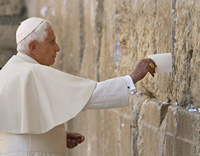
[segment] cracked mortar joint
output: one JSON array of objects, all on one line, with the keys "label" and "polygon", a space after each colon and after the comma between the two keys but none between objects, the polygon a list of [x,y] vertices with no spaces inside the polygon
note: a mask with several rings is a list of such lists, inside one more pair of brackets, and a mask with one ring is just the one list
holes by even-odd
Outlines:
[{"label": "cracked mortar joint", "polygon": [[141,96],[144,94],[141,92],[137,92],[136,95]]},{"label": "cracked mortar joint", "polygon": [[172,105],[176,107],[179,106],[178,102],[176,100],[175,103]]},{"label": "cracked mortar joint", "polygon": [[162,102],[162,104],[167,105],[171,103],[168,102]]}]

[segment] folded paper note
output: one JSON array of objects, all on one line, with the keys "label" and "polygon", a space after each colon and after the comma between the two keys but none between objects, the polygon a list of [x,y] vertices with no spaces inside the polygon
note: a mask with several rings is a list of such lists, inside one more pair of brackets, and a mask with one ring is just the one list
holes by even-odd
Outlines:
[{"label": "folded paper note", "polygon": [[148,58],[150,58],[156,63],[157,67],[155,68],[155,72],[158,73],[163,73],[172,72],[172,57],[171,53],[165,53],[161,54],[158,54],[148,55]]}]

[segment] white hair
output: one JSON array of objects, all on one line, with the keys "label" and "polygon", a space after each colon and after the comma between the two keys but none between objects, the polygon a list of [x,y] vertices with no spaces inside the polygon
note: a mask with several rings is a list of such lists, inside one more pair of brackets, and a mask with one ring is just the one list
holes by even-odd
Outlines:
[{"label": "white hair", "polygon": [[43,42],[45,38],[46,38],[48,34],[46,33],[48,33],[47,30],[50,26],[51,27],[50,23],[49,22],[45,20],[42,24],[41,24],[29,35],[22,41],[17,45],[17,51],[20,52],[29,52],[29,46],[30,42],[35,40],[39,42]]}]

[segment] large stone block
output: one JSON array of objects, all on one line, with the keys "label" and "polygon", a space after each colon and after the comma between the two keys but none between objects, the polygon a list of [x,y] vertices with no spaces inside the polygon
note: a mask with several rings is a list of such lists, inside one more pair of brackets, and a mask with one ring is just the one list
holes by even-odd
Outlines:
[{"label": "large stone block", "polygon": [[199,90],[198,81],[199,83],[199,74],[198,70],[200,66],[199,65],[199,57],[198,59],[199,53],[199,18],[199,13],[200,9],[198,0],[194,0],[190,1],[186,0],[177,0],[176,3],[176,10],[177,16],[173,19],[176,20],[176,52],[174,53],[175,59],[175,67],[176,71],[175,72],[176,74],[174,78],[173,93],[174,100],[175,99],[177,99],[179,104],[182,105],[186,106],[191,103],[193,103],[197,108],[199,105],[200,96],[198,96]]},{"label": "large stone block", "polygon": [[161,120],[159,102],[158,100],[148,100],[148,102],[147,100],[143,106],[144,108],[144,120],[145,122],[154,126],[158,128],[159,126],[160,128]]},{"label": "large stone block", "polygon": [[23,0],[0,0],[0,16],[9,16],[20,15],[22,11],[23,5]]},{"label": "large stone block", "polygon": [[128,155],[126,156],[130,155],[131,147],[132,149],[131,145],[131,142],[130,137],[131,139],[130,135],[131,137],[130,130],[130,123],[131,115],[128,113],[127,113],[130,109],[130,107],[126,107],[121,109],[123,110],[121,111],[120,112],[120,120],[119,135],[118,133],[119,139],[119,155]]},{"label": "large stone block", "polygon": [[196,145],[191,142],[188,142],[181,139],[177,139],[177,137],[175,141],[174,152],[174,156],[197,156],[196,153]]},{"label": "large stone block", "polygon": [[[114,155],[118,155],[119,149],[120,148],[119,145],[120,141],[119,139],[119,135],[120,121],[120,114],[116,112],[112,112],[112,110],[105,110],[104,113],[104,153],[102,155],[104,154],[104,156]],[[116,108],[115,110],[117,110]]]},{"label": "large stone block", "polygon": [[158,156],[158,134],[157,136],[158,129],[151,127],[153,128],[147,127],[149,126],[144,126],[144,156]]},{"label": "large stone block", "polygon": [[16,25],[0,25],[0,49],[16,49],[16,36],[15,38],[16,31],[18,26]]},{"label": "large stone block", "polygon": [[174,146],[174,136],[172,135],[173,136],[166,134],[165,139],[164,152],[164,156],[173,156]]},{"label": "large stone block", "polygon": [[176,123],[177,125],[176,120],[176,115],[177,109],[180,107],[175,107],[171,106],[168,108],[167,121],[166,128],[166,132],[173,134],[171,135],[175,134],[175,131],[177,126]]},{"label": "large stone block", "polygon": [[132,109],[131,110],[131,144],[131,155],[137,156],[138,155],[142,155],[143,151],[144,151],[143,148],[144,136],[143,136],[144,116],[144,107],[142,107],[142,105],[145,101],[147,97],[145,96],[134,95],[130,97],[130,104]]},{"label": "large stone block", "polygon": [[1,69],[12,56],[13,55],[17,52],[13,50],[14,51],[10,50],[0,50],[0,67]]},{"label": "large stone block", "polygon": [[200,119],[200,114],[196,113],[192,113],[187,111],[188,110],[183,109],[179,109],[177,110],[176,119],[177,124],[176,126],[176,130],[177,134],[175,134],[179,137],[190,140],[192,142],[197,143],[199,138],[199,129],[200,123],[199,125]]},{"label": "large stone block", "polygon": [[111,0],[109,1],[104,1],[104,5],[103,12],[102,17],[103,15],[103,27],[102,31],[100,52],[99,59],[99,75],[100,80],[104,80],[108,78],[111,78],[116,76],[115,69],[115,45],[117,41],[115,34],[116,30],[115,27],[115,23],[116,9],[115,0]]},{"label": "large stone block", "polygon": [[[86,76],[91,79],[99,80],[99,76],[98,72],[99,68],[99,58],[101,46],[101,40],[103,25],[102,15],[103,13],[103,1],[99,0],[89,0],[83,2],[83,8],[80,8],[80,11],[82,11],[82,13],[80,12],[81,25],[80,26],[80,38],[82,43],[80,51],[81,51],[82,62],[81,63],[81,69],[80,73],[82,76]],[[90,10],[88,6],[88,4],[90,6]],[[91,15],[91,9],[93,13]],[[81,14],[84,13],[83,15]]]}]

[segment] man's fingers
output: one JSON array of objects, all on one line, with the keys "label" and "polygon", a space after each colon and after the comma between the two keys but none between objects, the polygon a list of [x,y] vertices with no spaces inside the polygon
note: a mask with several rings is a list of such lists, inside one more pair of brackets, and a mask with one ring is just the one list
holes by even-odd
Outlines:
[{"label": "man's fingers", "polygon": [[82,143],[85,139],[85,137],[83,136],[81,136],[81,141]]},{"label": "man's fingers", "polygon": [[81,139],[73,139],[73,142],[80,143],[81,143]]},{"label": "man's fingers", "polygon": [[82,136],[79,134],[75,133],[71,133],[71,136],[69,137],[76,139],[76,138],[80,138]]},{"label": "man's fingers", "polygon": [[[155,70],[155,69],[157,66],[153,60],[149,58],[147,61],[147,65],[148,71],[154,78]],[[154,65],[151,65],[152,64]]]},{"label": "man's fingers", "polygon": [[77,140],[72,140],[72,144],[75,146],[79,145],[78,144]]},{"label": "man's fingers", "polygon": [[78,144],[76,140],[68,139],[67,140],[67,147],[71,149],[72,148],[76,147]]},{"label": "man's fingers", "polygon": [[76,142],[80,144],[81,143],[85,140],[81,138],[79,139],[72,139],[77,141]]},{"label": "man's fingers", "polygon": [[151,59],[149,58],[148,60],[149,64],[153,63],[155,67],[157,67],[156,63]]},{"label": "man's fingers", "polygon": [[68,138],[75,139],[80,139],[84,141],[84,139],[85,139],[83,135],[76,133],[70,133],[70,135],[68,135]]},{"label": "man's fingers", "polygon": [[151,67],[148,67],[148,71],[154,78],[155,68],[153,70]]},{"label": "man's fingers", "polygon": [[78,144],[82,143],[82,140],[80,139],[67,139],[67,142],[73,144]]},{"label": "man's fingers", "polygon": [[150,63],[152,63],[157,67],[156,63],[150,58],[146,59],[144,60],[146,60]]}]

